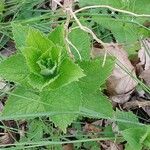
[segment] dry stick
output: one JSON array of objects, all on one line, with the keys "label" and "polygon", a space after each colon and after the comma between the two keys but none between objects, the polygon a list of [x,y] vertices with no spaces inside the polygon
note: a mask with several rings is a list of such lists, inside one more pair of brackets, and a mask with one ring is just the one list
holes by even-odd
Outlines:
[{"label": "dry stick", "polygon": [[146,100],[142,101],[134,100],[135,101],[128,102],[123,105],[123,108],[127,109],[134,108],[140,107],[138,108],[143,107],[149,106],[150,108],[150,101],[144,101]]},{"label": "dry stick", "polygon": [[82,58],[79,51],[73,43],[67,38],[64,40],[66,40],[69,45],[70,45],[75,49],[79,56],[79,59],[82,60]]},{"label": "dry stick", "polygon": [[[56,0],[54,0],[61,8],[62,6],[63,11],[64,10],[69,14],[70,14],[71,17],[73,17],[80,28],[82,30],[90,34],[93,38],[95,40],[104,47],[105,53],[103,62],[102,66],[104,66],[106,60],[107,52],[106,45],[105,47],[106,44],[98,38],[97,37],[93,32],[93,31],[85,26],[82,25],[77,17],[73,11],[71,7],[66,8],[62,5]],[[76,48],[75,50],[77,50]],[[78,52],[79,54],[79,51]]]},{"label": "dry stick", "polygon": [[[93,32],[93,31],[85,26],[82,25],[76,15],[76,13],[80,12],[80,11],[92,8],[106,8],[116,11],[124,13],[130,15],[137,17],[150,17],[150,15],[141,14],[143,15],[135,14],[135,13],[123,10],[114,8],[110,6],[106,5],[100,5],[90,6],[84,7],[74,12],[73,13],[72,8],[65,8],[60,5],[63,9],[69,13],[69,11],[72,17],[73,15],[73,17],[80,28],[82,30],[92,35],[93,39],[97,40],[95,41],[101,44],[104,48],[105,52],[104,58],[102,66],[104,66],[106,59],[107,55],[107,51],[106,44],[103,42],[98,38],[97,37]],[[56,1],[58,0],[53,0],[58,4],[59,6],[59,2]]]},{"label": "dry stick", "polygon": [[67,15],[67,19],[65,25],[65,39],[68,44],[69,44],[68,46],[67,44],[67,48],[70,54],[71,58],[75,58],[72,56],[74,56],[71,51],[69,46],[69,45],[71,46],[74,48],[79,56],[79,59],[82,60],[82,58],[79,51],[73,43],[69,40],[68,35],[70,32],[68,28],[70,21],[71,17],[69,11],[66,11]]},{"label": "dry stick", "polygon": [[77,10],[74,12],[75,14],[84,10],[94,8],[106,8],[110,9],[114,11],[120,12],[126,14],[137,17],[150,17],[150,15],[146,14],[138,14],[128,11],[120,9],[115,8],[107,5],[94,5],[92,6],[87,6]]},{"label": "dry stick", "polygon": [[71,58],[74,59],[74,56],[71,51],[69,45],[71,45],[76,51],[79,56],[80,61],[82,58],[79,51],[73,44],[69,39],[68,36],[69,32],[70,32],[68,28],[70,21],[71,18],[70,11],[65,7],[58,1],[56,0],[52,0],[56,2],[54,3],[56,3],[66,12],[67,16],[66,22],[65,25],[65,41],[69,44],[66,44],[66,48]]},{"label": "dry stick", "polygon": [[[106,59],[107,53],[106,44],[104,43],[99,39],[97,37],[93,32],[93,31],[86,27],[82,25],[76,16],[76,13],[80,12],[80,11],[92,8],[106,8],[116,11],[124,13],[130,15],[137,17],[150,17],[150,15],[141,14],[143,15],[135,14],[135,13],[123,10],[114,8],[110,6],[106,5],[102,5],[90,6],[84,7],[74,12],[73,13],[72,8],[67,8],[69,9],[62,7],[64,6],[60,4],[57,0],[52,0],[54,1],[61,7],[66,11],[68,11],[69,14],[69,11],[67,10],[70,10],[70,12],[74,18],[80,29],[84,30],[86,32],[91,34],[93,38],[94,39],[104,47],[105,53],[103,64],[103,66],[104,66]],[[110,52],[109,54],[111,55]]]},{"label": "dry stick", "polygon": [[59,5],[59,6],[63,8],[63,5],[57,0],[51,0],[53,1]]},{"label": "dry stick", "polygon": [[103,46],[106,44],[103,42],[98,38],[97,37],[93,32],[93,31],[85,26],[82,25],[79,20],[75,14],[72,10],[71,8],[67,8],[70,12],[73,17],[80,28],[82,30],[92,35],[93,39],[94,39]]},{"label": "dry stick", "polygon": [[70,49],[69,44],[68,46],[69,43],[68,42],[67,38],[68,40],[68,35],[69,31],[68,28],[70,20],[70,16],[67,12],[67,19],[65,25],[65,41],[68,43],[67,45],[66,43],[66,49],[67,49],[69,54],[72,59],[74,59],[74,57]]},{"label": "dry stick", "polygon": [[97,37],[93,32],[93,31],[85,26],[82,25],[79,20],[75,14],[72,10],[73,9],[69,8],[68,9],[73,17],[80,28],[82,30],[90,34],[91,34],[91,35],[93,38],[95,40],[100,44],[102,45],[105,51],[104,59],[103,62],[102,66],[104,66],[106,61],[107,54],[107,50],[105,45],[107,45],[105,43],[98,38]]}]

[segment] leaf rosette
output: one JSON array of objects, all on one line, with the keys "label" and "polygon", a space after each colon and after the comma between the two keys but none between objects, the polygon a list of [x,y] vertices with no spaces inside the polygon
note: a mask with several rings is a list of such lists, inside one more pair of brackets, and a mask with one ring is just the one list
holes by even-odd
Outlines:
[{"label": "leaf rosette", "polygon": [[[65,48],[65,42],[61,39],[64,39],[64,32],[63,28],[64,28],[62,25],[58,27],[48,35],[45,34],[38,30],[34,28],[28,27],[24,27],[20,25],[15,25],[14,27],[13,25],[14,34],[14,38],[16,41],[16,46],[18,50],[20,50],[16,55],[12,56],[5,61],[1,63],[1,67],[7,65],[7,68],[12,68],[14,72],[14,75],[12,71],[11,74],[10,79],[7,75],[5,76],[6,73],[2,73],[3,77],[10,80],[15,82],[32,86],[32,88],[40,90],[48,90],[55,89],[68,84],[74,81],[78,81],[78,79],[84,76],[83,70],[76,64],[70,59]],[[16,31],[17,27],[21,30],[20,34]],[[16,64],[16,68],[14,68],[14,64]],[[21,38],[18,39],[18,37],[21,37]],[[23,35],[21,36],[19,35],[21,34]],[[21,60],[21,62],[17,61]],[[17,78],[16,76],[17,73]]]},{"label": "leaf rosette", "polygon": [[[68,56],[64,40],[64,29],[63,25],[58,27],[53,31],[47,35],[43,33],[36,29],[27,26],[23,26],[14,24],[13,27],[13,36],[18,50],[16,54],[4,60],[0,64],[0,76],[5,79],[17,83],[12,95],[10,95],[6,103],[2,113],[2,116],[10,119],[19,116],[19,118],[27,118],[31,116],[31,118],[37,116],[38,113],[42,114],[45,113],[50,115],[50,118],[56,126],[58,126],[61,130],[65,132],[68,125],[78,118],[80,112],[82,112],[81,114],[85,116],[89,116],[89,110],[96,113],[96,117],[99,112],[101,117],[112,117],[113,113],[112,106],[99,90],[101,85],[103,85],[108,77],[112,71],[115,63],[112,59],[107,59],[104,66],[102,66],[103,62],[103,58],[94,60],[90,60],[90,54],[85,55],[85,51],[90,49],[90,41],[82,37],[88,37],[82,33],[78,38],[76,30],[71,36],[71,41],[76,44],[81,53],[83,61],[79,61],[75,55],[76,63],[72,60]],[[56,116],[51,114],[56,113]]]}]

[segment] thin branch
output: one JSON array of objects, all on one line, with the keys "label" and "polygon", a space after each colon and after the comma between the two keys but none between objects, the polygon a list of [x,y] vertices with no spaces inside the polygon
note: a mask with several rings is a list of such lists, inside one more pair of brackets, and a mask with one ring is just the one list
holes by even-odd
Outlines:
[{"label": "thin branch", "polygon": [[132,108],[133,109],[143,107],[149,106],[150,108],[150,101],[144,101],[146,100],[142,101],[134,100],[133,101],[125,103],[123,106],[123,108],[128,109]]},{"label": "thin branch", "polygon": [[57,0],[51,0],[53,1],[58,5],[63,8],[63,5]]},{"label": "thin branch", "polygon": [[80,28],[82,30],[92,35],[93,39],[94,39],[103,46],[106,44],[103,42],[98,38],[97,37],[93,32],[92,30],[81,24],[79,20],[75,14],[72,10],[71,8],[67,8],[69,9],[71,14]]},{"label": "thin branch", "polygon": [[65,38],[66,44],[66,48],[71,58],[74,59],[74,57],[70,49],[69,44],[67,38],[68,40],[69,29],[68,28],[70,21],[71,17],[68,11],[66,11],[67,17],[65,24]]},{"label": "thin branch", "polygon": [[107,5],[95,5],[91,6],[87,6],[77,10],[74,12],[75,14],[82,11],[87,9],[98,8],[106,8],[110,9],[114,11],[120,12],[126,14],[137,17],[150,17],[150,15],[146,14],[138,14],[128,11],[120,9],[115,8]]},{"label": "thin branch", "polygon": [[97,34],[93,34],[95,33],[90,29],[85,26],[83,26],[75,14],[72,10],[73,9],[69,8],[67,9],[71,11],[70,12],[73,17],[80,28],[82,30],[88,33],[92,36],[95,41],[102,45],[105,51],[105,53],[102,66],[104,66],[106,61],[107,53],[106,44],[95,35]]},{"label": "thin branch", "polygon": [[79,20],[75,14],[75,11],[74,13],[71,7],[66,8],[64,7],[63,6],[63,5],[56,0],[53,0],[61,7],[63,8],[61,9],[63,9],[67,12],[69,13],[70,11],[70,15],[73,17],[80,28],[82,30],[92,35],[93,39],[94,39],[103,46],[105,47],[105,43],[104,43],[98,38],[97,37],[93,32],[93,31],[85,26],[82,25]]},{"label": "thin branch", "polygon": [[79,59],[82,60],[82,59],[81,55],[79,51],[73,43],[67,38],[66,39],[67,43],[73,47],[75,49],[79,56]]},{"label": "thin branch", "polygon": [[[83,25],[81,23],[73,11],[71,7],[67,7],[67,8],[62,6],[57,0],[53,0],[61,7],[62,7],[63,10],[66,11],[67,15],[69,15],[74,18],[76,22],[80,28],[82,30],[88,33],[92,36],[95,41],[102,45],[105,51],[106,51],[105,54],[103,62],[103,67],[105,64],[107,54],[107,50],[105,45],[107,45],[97,37],[95,33],[94,35],[94,32],[90,29]],[[68,40],[68,36],[66,34],[66,38],[65,38],[68,44],[70,44],[74,49],[75,47],[75,51],[76,50],[78,54],[80,59],[81,59],[81,56],[79,52],[75,46]],[[68,35],[68,32],[67,33]]]}]

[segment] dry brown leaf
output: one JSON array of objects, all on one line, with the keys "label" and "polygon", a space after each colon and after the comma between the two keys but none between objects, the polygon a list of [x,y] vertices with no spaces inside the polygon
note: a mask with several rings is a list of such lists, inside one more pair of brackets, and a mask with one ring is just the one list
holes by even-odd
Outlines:
[{"label": "dry brown leaf", "polygon": [[65,8],[69,7],[73,7],[72,6],[74,2],[74,0],[64,0],[64,4],[63,4]]},{"label": "dry brown leaf", "polygon": [[4,88],[6,85],[5,81],[0,77],[0,90],[4,89]]},{"label": "dry brown leaf", "polygon": [[7,93],[10,89],[10,85],[8,84],[0,77],[0,96],[1,94],[0,98],[1,97]]},{"label": "dry brown leaf", "polygon": [[150,39],[145,39],[145,41],[144,39],[142,43],[144,44],[141,44],[141,48],[142,47],[138,54],[139,59],[140,57],[140,61],[139,65],[145,66],[144,67],[144,71],[142,71],[139,77],[144,80],[145,84],[148,86],[150,86],[150,52],[148,53],[149,48],[150,50]]},{"label": "dry brown leaf", "polygon": [[16,52],[15,44],[13,42],[9,41],[8,41],[6,45],[6,48],[2,48],[0,52],[1,55],[5,57],[8,57],[12,55]]},{"label": "dry brown leaf", "polygon": [[144,70],[146,70],[150,69],[150,52],[148,53],[149,48],[150,50],[150,39],[146,39],[142,41],[141,45],[141,49],[139,51],[138,56],[140,59],[140,65],[144,65]]},{"label": "dry brown leaf", "polygon": [[95,125],[93,124],[86,123],[86,125],[85,125],[83,130],[88,133],[99,133],[103,130],[101,129]]},{"label": "dry brown leaf", "polygon": [[[59,2],[63,2],[63,4],[64,8],[71,7],[72,7],[73,3],[77,0],[57,0],[57,2],[61,3]],[[51,3],[51,8],[54,12],[56,10],[58,5],[55,0],[52,0]]]},{"label": "dry brown leaf", "polygon": [[[57,8],[57,3],[53,0],[51,2],[51,8],[54,12]],[[63,0],[58,0],[56,1],[61,2]]]},{"label": "dry brown leaf", "polygon": [[[142,79],[143,79],[144,83],[149,87],[150,87],[150,50],[149,52],[150,48],[150,39],[146,39],[141,42],[142,43],[141,45],[141,49],[138,54],[138,56],[140,59],[140,63],[137,65],[140,65],[144,67],[143,69],[145,70],[140,72],[142,73],[138,76]],[[150,117],[150,106],[143,106],[142,108]],[[148,99],[149,97],[149,93],[146,93],[145,91],[144,96],[145,94]]]},{"label": "dry brown leaf", "polygon": [[144,81],[147,86],[150,86],[150,69],[146,70],[144,70],[139,77],[144,80]]},{"label": "dry brown leaf", "polygon": [[73,144],[67,144],[63,146],[63,150],[74,150],[74,148]]},{"label": "dry brown leaf", "polygon": [[[106,48],[109,55],[116,57],[116,62],[115,67],[111,75],[107,81],[107,89],[110,96],[111,99],[112,97],[112,100],[118,103],[124,103],[128,101],[137,84],[137,83],[133,78],[132,76],[135,76],[135,70],[133,66],[130,61],[129,62],[128,56],[126,52],[121,45],[113,43],[111,43],[106,45]],[[103,55],[105,51],[102,49],[100,49],[94,48],[94,51],[99,55]]]},{"label": "dry brown leaf", "polygon": [[1,101],[0,102],[0,112],[2,112],[4,106],[3,105]]},{"label": "dry brown leaf", "polygon": [[101,143],[102,148],[105,150],[123,150],[123,145],[115,143],[111,141],[105,141]]},{"label": "dry brown leaf", "polygon": [[128,101],[130,99],[131,95],[134,90],[131,91],[125,94],[118,95],[110,96],[110,99],[115,102],[119,103],[123,103]]},{"label": "dry brown leaf", "polygon": [[150,116],[150,106],[145,106],[147,107],[143,107],[142,109]]},{"label": "dry brown leaf", "polygon": [[115,143],[110,143],[110,148],[107,150],[123,150],[123,146],[121,145],[119,145]]},{"label": "dry brown leaf", "polygon": [[12,144],[14,141],[10,135],[9,133],[4,133],[4,135],[0,137],[0,145],[7,144]]}]

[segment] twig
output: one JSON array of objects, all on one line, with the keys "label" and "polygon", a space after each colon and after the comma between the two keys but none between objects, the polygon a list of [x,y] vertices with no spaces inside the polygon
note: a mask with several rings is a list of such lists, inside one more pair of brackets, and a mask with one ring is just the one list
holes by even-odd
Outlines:
[{"label": "twig", "polygon": [[85,26],[82,25],[79,20],[75,14],[72,10],[73,9],[69,8],[67,9],[71,11],[70,12],[73,17],[80,28],[82,30],[92,35],[93,39],[94,39],[103,46],[106,47],[104,45],[106,44],[103,42],[98,38],[97,37],[93,32],[93,31]]},{"label": "twig", "polygon": [[61,7],[63,8],[63,5],[57,0],[51,0],[53,1]]},{"label": "twig", "polygon": [[150,101],[148,101],[142,100],[144,101],[133,100],[133,101],[125,103],[123,106],[124,109],[137,108],[149,106],[150,108]]},{"label": "twig", "polygon": [[107,5],[95,5],[91,6],[87,6],[79,9],[74,12],[75,14],[84,10],[94,8],[107,8],[112,10],[115,11],[130,15],[137,17],[150,17],[150,15],[146,14],[138,14],[128,11],[120,9],[115,8]]},{"label": "twig", "polygon": [[80,28],[80,29],[85,31],[86,32],[91,34],[93,38],[94,39],[103,46],[106,47],[104,45],[106,44],[104,43],[99,39],[97,37],[93,32],[93,31],[85,26],[82,25],[79,20],[76,16],[74,12],[73,12],[71,7],[65,8],[66,7],[62,7],[64,6],[62,5],[56,0],[54,0],[56,3],[66,11],[69,13],[70,11],[70,15],[73,17]]},{"label": "twig", "polygon": [[67,38],[64,40],[66,40],[69,45],[70,45],[75,49],[79,56],[79,59],[82,60],[82,59],[81,55],[79,51],[73,43]]},{"label": "twig", "polygon": [[80,28],[82,30],[88,33],[92,36],[94,40],[97,40],[95,41],[102,45],[105,51],[104,60],[103,58],[102,68],[105,64],[107,55],[107,50],[105,45],[107,45],[105,43],[98,38],[97,37],[92,30],[88,28],[85,26],[83,26],[75,14],[72,10],[73,9],[69,8],[68,9],[73,17]]},{"label": "twig", "polygon": [[67,13],[67,17],[65,25],[65,40],[68,44],[67,44],[66,45],[66,48],[69,54],[72,59],[74,58],[69,46],[70,45],[67,45],[70,44],[68,42],[67,39],[68,39],[69,29],[68,30],[69,23],[71,18],[68,12],[65,13]]},{"label": "twig", "polygon": [[[107,45],[102,41],[94,34],[92,30],[81,24],[81,23],[73,11],[71,7],[68,7],[66,8],[60,4],[57,0],[53,0],[61,7],[62,7],[63,10],[67,12],[66,13],[70,16],[73,17],[80,28],[82,30],[88,33],[92,36],[95,41],[102,45],[105,51],[106,51],[105,54],[103,62],[103,67],[105,64],[107,54],[107,50],[105,45]],[[79,51],[78,52],[76,48],[75,50],[79,53],[77,54],[80,54]],[[66,39],[68,39],[68,36],[66,36]],[[80,57],[81,55],[78,56]],[[70,44],[69,42],[68,44]]]}]

